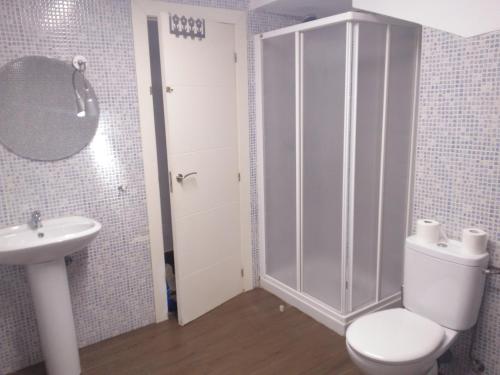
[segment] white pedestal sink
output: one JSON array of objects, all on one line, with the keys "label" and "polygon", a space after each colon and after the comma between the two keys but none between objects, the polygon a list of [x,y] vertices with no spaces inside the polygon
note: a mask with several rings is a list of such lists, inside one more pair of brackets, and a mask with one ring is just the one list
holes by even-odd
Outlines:
[{"label": "white pedestal sink", "polygon": [[73,216],[42,221],[43,226],[37,229],[32,229],[27,225],[15,226],[0,230],[0,264],[25,265],[32,294],[46,368],[49,375],[79,375],[81,371],[66,268],[64,257],[86,247],[97,235],[101,228],[101,224],[91,219]]}]

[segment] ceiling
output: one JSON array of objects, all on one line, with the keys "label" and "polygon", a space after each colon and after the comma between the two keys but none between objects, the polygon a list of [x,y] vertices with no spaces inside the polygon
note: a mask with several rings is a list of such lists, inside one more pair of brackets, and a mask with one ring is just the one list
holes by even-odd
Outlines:
[{"label": "ceiling", "polygon": [[309,16],[324,17],[356,9],[392,17],[456,34],[465,37],[469,37],[495,31],[500,29],[500,0],[250,0],[249,7],[252,9],[304,18]]},{"label": "ceiling", "polygon": [[250,0],[250,9],[256,9],[268,12],[304,18],[313,15],[319,18],[352,10],[352,0]]}]

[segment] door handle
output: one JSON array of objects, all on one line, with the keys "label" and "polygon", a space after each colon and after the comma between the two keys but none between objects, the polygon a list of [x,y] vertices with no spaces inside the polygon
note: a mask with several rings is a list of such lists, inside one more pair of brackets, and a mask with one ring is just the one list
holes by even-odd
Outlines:
[{"label": "door handle", "polygon": [[197,172],[191,172],[184,175],[180,173],[178,174],[177,174],[176,178],[177,182],[182,183],[184,179],[185,179],[193,175],[197,175]]}]

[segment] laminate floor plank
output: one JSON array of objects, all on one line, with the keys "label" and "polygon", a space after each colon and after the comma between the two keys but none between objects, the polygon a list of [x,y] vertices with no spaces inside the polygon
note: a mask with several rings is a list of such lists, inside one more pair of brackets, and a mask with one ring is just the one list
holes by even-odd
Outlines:
[{"label": "laminate floor plank", "polygon": [[[180,327],[174,319],[158,324],[152,325],[91,345],[80,350],[83,375],[272,375],[328,375],[360,375],[347,354],[344,338],[262,289],[256,289],[236,297],[185,326]],[[46,375],[42,363],[14,373],[17,375]],[[284,311],[280,312],[280,305],[285,306]]]}]

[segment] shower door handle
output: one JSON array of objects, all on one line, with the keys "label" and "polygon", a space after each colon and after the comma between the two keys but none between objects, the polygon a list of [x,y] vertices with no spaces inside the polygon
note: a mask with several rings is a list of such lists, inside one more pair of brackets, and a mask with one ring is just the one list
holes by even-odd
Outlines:
[{"label": "shower door handle", "polygon": [[177,174],[176,178],[177,182],[182,183],[184,179],[185,179],[193,175],[197,175],[197,172],[191,172],[184,175],[180,173],[178,174]]}]

